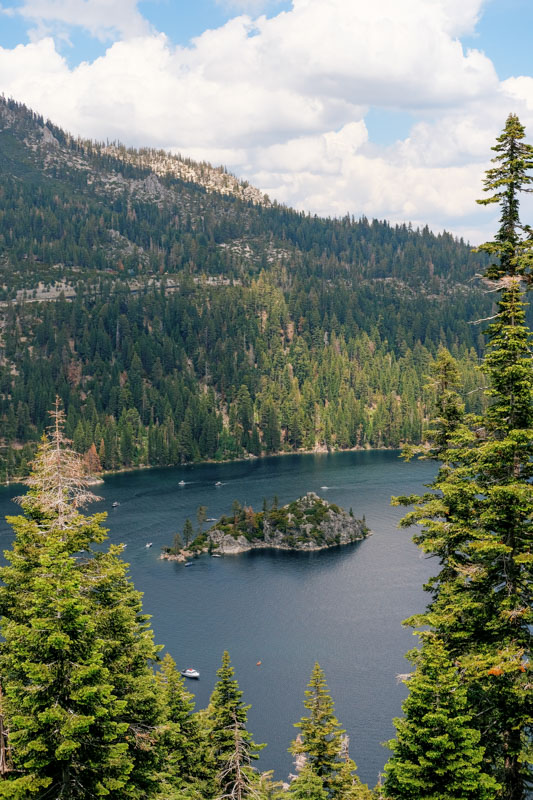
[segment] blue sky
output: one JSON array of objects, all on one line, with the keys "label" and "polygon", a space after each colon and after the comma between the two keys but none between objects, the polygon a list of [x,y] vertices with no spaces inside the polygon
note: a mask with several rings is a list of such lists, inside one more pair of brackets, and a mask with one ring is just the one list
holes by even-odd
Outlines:
[{"label": "blue sky", "polygon": [[[206,29],[219,27],[240,12],[239,8],[228,2],[217,2],[213,0],[142,0],[136,4],[143,17],[149,21],[158,31],[165,33],[175,45],[187,45],[193,37],[200,36]],[[101,42],[81,27],[71,26],[69,30],[70,44],[63,44],[62,51],[71,66],[75,66],[85,60],[91,60],[104,54],[109,41]],[[30,38],[29,33],[33,25],[16,11],[24,6],[23,0],[16,2],[3,1],[0,6],[7,10],[15,11],[13,15],[3,17],[0,29],[0,46],[12,48],[20,43],[27,43]],[[280,0],[255,6],[269,16],[291,8],[291,3]]]},{"label": "blue sky", "polygon": [[512,110],[533,130],[533,60],[529,43],[533,22],[532,0],[354,0],[100,0],[0,0],[0,91],[22,101],[72,132],[99,139],[116,138],[132,146],[154,145],[222,164],[284,203],[324,215],[361,214],[449,229],[474,241],[494,227],[494,216],[474,204],[494,139]]},{"label": "blue sky", "polygon": [[[474,34],[462,37],[463,44],[484,50],[494,63],[500,77],[504,79],[513,75],[530,74],[533,67],[533,60],[531,52],[531,33],[533,29],[533,2],[529,0],[489,0],[484,6]],[[186,45],[192,38],[201,35],[206,29],[219,27],[238,13],[239,8],[228,3],[205,0],[143,0],[137,5],[142,14],[156,29],[165,33],[176,44]],[[105,52],[106,44],[99,41],[80,28],[70,30],[72,46],[65,45],[63,51],[71,65],[75,65],[86,59],[91,60]],[[29,40],[28,32],[31,26],[22,16],[16,14],[2,17],[0,29],[0,46],[10,48]],[[272,16],[284,10],[291,10],[291,2],[262,3],[262,13]],[[23,2],[2,1],[0,7],[16,11],[23,6]]]}]

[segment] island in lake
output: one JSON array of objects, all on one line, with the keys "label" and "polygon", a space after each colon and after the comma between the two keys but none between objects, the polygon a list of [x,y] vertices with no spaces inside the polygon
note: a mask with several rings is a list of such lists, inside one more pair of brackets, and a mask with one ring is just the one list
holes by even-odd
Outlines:
[{"label": "island in lake", "polygon": [[256,512],[250,507],[241,507],[239,503],[233,503],[232,515],[221,517],[208,531],[200,533],[193,541],[182,546],[179,535],[175,546],[163,548],[162,559],[184,561],[191,556],[203,552],[215,554],[238,554],[254,549],[278,549],[292,551],[315,551],[337,546],[349,544],[362,539],[371,533],[364,520],[354,518],[352,511],[348,512],[335,504],[329,503],[311,491],[304,496],[282,507]]}]

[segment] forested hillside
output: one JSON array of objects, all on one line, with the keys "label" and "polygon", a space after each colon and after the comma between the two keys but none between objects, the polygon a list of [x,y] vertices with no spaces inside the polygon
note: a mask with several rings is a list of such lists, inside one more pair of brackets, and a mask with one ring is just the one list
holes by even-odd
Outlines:
[{"label": "forested hillside", "polygon": [[67,414],[67,431],[93,469],[226,458],[296,449],[399,446],[404,441],[420,442],[431,391],[426,389],[428,370],[440,344],[446,344],[461,363],[470,409],[479,409],[482,393],[473,390],[484,381],[474,368],[483,349],[481,327],[469,323],[490,313],[491,300],[475,277],[483,268],[483,258],[453,236],[363,219],[325,220],[280,207],[220,169],[149,150],[137,151],[75,139],[13,101],[0,100],[0,282],[1,286],[0,411],[3,432],[0,475],[22,472],[40,437],[56,392],[62,397]]}]

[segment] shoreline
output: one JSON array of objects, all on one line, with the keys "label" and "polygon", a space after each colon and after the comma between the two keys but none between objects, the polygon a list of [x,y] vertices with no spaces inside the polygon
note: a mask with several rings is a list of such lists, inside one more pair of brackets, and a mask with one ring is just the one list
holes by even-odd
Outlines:
[{"label": "shoreline", "polygon": [[[152,465],[145,464],[128,467],[124,467],[114,470],[105,470],[91,475],[90,480],[94,482],[89,485],[97,485],[104,482],[105,477],[140,471],[159,469],[165,469],[196,466],[238,463],[274,457],[275,458],[296,455],[325,455],[338,453],[359,452],[381,452],[401,450],[403,446],[397,447],[369,447],[357,446],[350,448],[315,448],[307,450],[283,451],[259,455],[248,455],[237,458],[220,460],[208,459],[180,464]],[[15,484],[23,485],[25,476],[21,477],[17,476],[7,481],[1,479],[0,486],[5,487]]]},{"label": "shoreline", "polygon": [[213,555],[221,557],[232,557],[256,550],[272,550],[297,553],[302,553],[319,552],[330,549],[346,547],[358,543],[375,534],[370,528],[365,535],[347,542],[321,545],[311,545],[303,547],[293,547],[283,544],[276,544],[260,542],[258,543],[249,543],[249,546],[243,547],[237,546],[231,549],[225,550],[212,549],[211,552],[207,546],[195,551],[181,550],[178,554],[174,554],[162,552],[158,560],[173,561],[180,563],[186,563],[189,559],[193,559],[205,555]]}]

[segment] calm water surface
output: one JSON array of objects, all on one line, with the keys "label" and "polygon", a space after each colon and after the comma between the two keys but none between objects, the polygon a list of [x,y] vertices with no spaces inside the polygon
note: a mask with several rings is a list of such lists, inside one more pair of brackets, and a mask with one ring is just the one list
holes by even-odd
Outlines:
[{"label": "calm water surface", "polygon": [[[350,738],[350,749],[362,779],[374,786],[389,752],[380,744],[393,734],[391,718],[399,714],[406,687],[397,684],[396,675],[409,670],[403,655],[415,643],[411,630],[402,628],[401,620],[422,609],[427,601],[421,586],[437,565],[422,558],[411,540],[411,532],[396,529],[403,510],[390,507],[390,495],[416,492],[433,477],[434,465],[422,463],[403,464],[395,452],[368,452],[291,456],[219,465],[205,465],[144,471],[109,477],[96,490],[104,499],[92,509],[107,509],[111,542],[125,542],[124,558],[129,562],[136,587],[144,592],[144,608],[152,617],[156,641],[165,645],[180,667],[193,666],[201,671],[201,681],[187,683],[195,691],[198,708],[207,705],[223,650],[228,649],[246,702],[252,704],[248,723],[256,741],[268,743],[260,758],[261,769],[275,769],[276,777],[284,779],[293,766],[287,748],[296,732],[292,725],[302,716],[304,691],[315,660],[324,668],[339,719]],[[189,567],[159,560],[160,546],[169,544],[188,516],[196,524],[196,507],[206,504],[209,518],[229,512],[234,499],[260,510],[264,497],[286,503],[311,490],[365,518],[374,535],[359,544],[317,553],[302,554],[262,551],[216,559],[203,555]],[[9,499],[20,492],[20,487],[0,488],[0,545],[9,547],[12,533],[3,518],[18,511]]]}]

